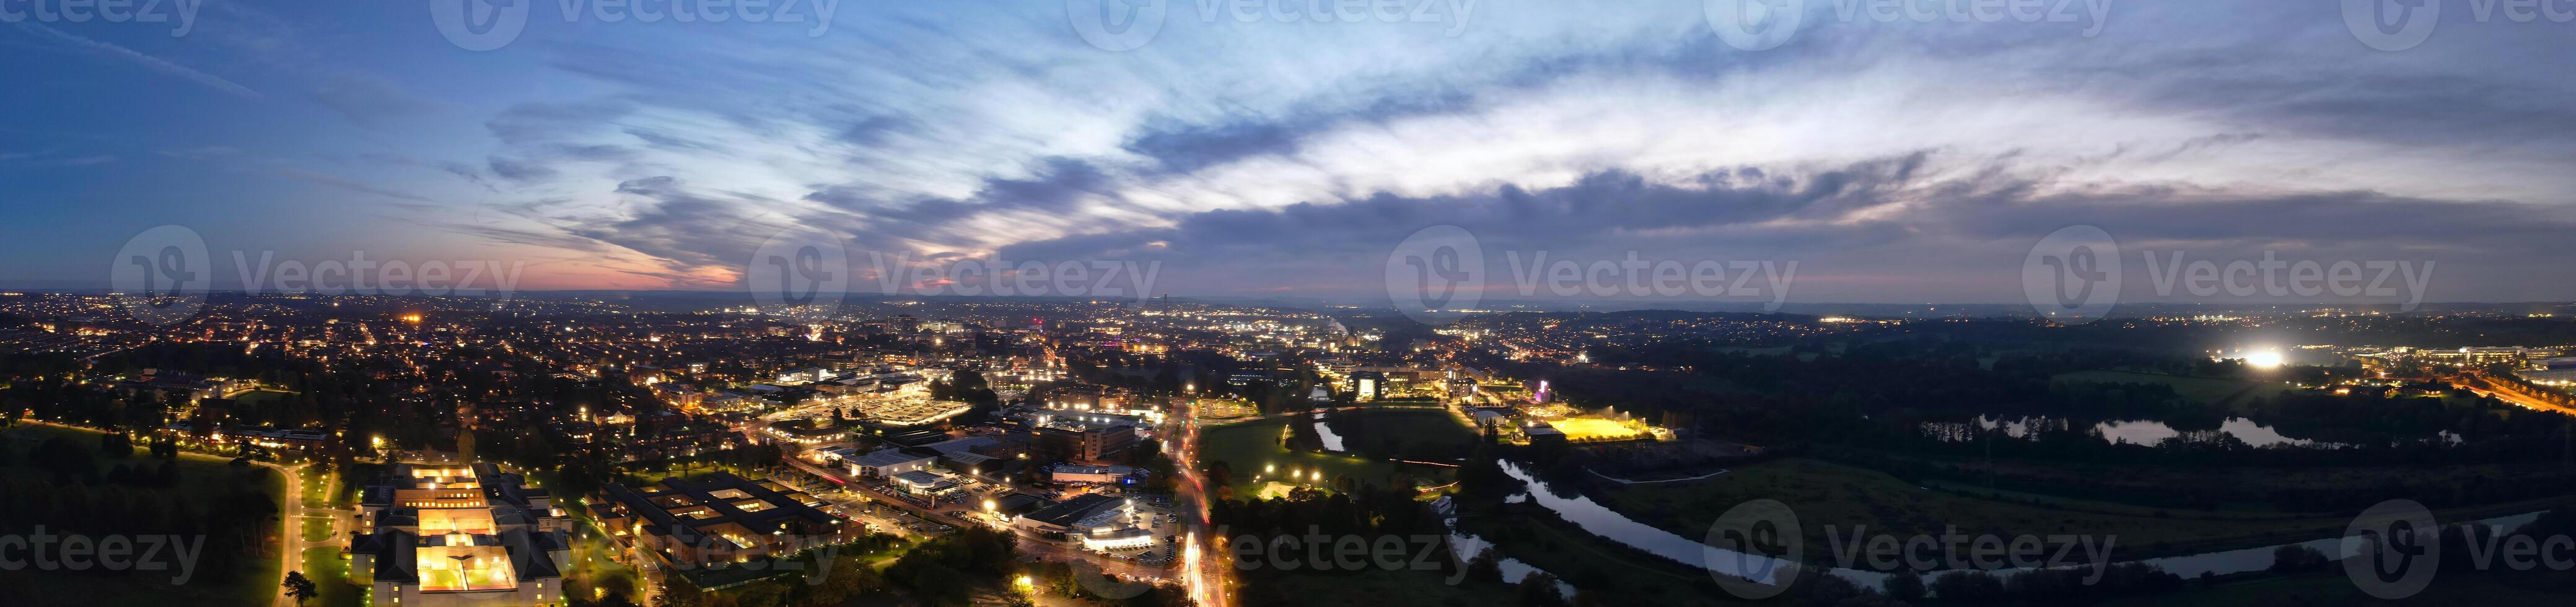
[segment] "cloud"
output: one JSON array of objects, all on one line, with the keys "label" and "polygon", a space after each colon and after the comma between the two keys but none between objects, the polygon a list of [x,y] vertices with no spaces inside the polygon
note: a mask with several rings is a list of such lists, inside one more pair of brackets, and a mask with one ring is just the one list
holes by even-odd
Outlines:
[{"label": "cloud", "polygon": [[523,161],[499,157],[490,157],[487,162],[488,169],[495,175],[513,181],[524,182],[548,179],[557,175],[558,171],[544,166]]},{"label": "cloud", "polygon": [[49,27],[28,22],[13,22],[17,27],[96,55],[132,63],[164,74],[181,78],[245,99],[260,100],[262,96],[248,88],[214,75],[110,43],[90,39],[62,32]]},{"label": "cloud", "polygon": [[837,137],[842,141],[858,146],[873,146],[884,142],[888,136],[913,128],[914,124],[910,119],[897,116],[871,116],[842,130]]},{"label": "cloud", "polygon": [[352,191],[416,202],[433,203],[438,202],[426,197],[379,187],[338,176],[290,167],[275,167],[273,170],[276,174],[316,184]]},{"label": "cloud", "polygon": [[437,107],[436,103],[414,96],[387,79],[354,72],[341,72],[325,77],[323,83],[312,93],[312,99],[360,127],[372,129],[383,128],[389,121],[418,114]]},{"label": "cloud", "polygon": [[600,130],[615,120],[636,110],[632,104],[615,100],[597,100],[593,101],[561,103],[532,102],[515,105],[486,121],[485,126],[505,144],[514,146],[559,141]]},{"label": "cloud", "polygon": [[779,217],[764,218],[749,211],[763,201],[736,196],[728,197],[709,196],[686,188],[676,177],[660,176],[624,181],[614,191],[633,201],[634,210],[627,218],[602,225],[572,227],[567,233],[619,246],[672,264],[672,275],[704,276],[710,273],[738,273],[761,242],[787,226],[794,219]]},{"label": "cloud", "polygon": [[1725,169],[1660,183],[1620,171],[1590,174],[1567,186],[1534,190],[1509,186],[1463,195],[1427,197],[1380,195],[1255,210],[1213,210],[1186,216],[1171,226],[1081,234],[1003,247],[996,255],[1004,260],[1146,260],[1164,262],[1167,279],[1210,295],[1273,293],[1283,276],[1301,277],[1301,295],[1364,299],[1384,297],[1378,276],[1396,245],[1417,230],[1436,225],[1459,225],[1475,235],[1485,254],[1490,284],[1505,281],[1510,264],[1542,254],[1586,264],[1637,255],[1648,261],[1804,260],[1800,273],[1810,283],[1799,301],[1883,301],[1887,292],[1904,292],[1917,301],[2011,301],[2025,254],[2042,236],[2069,225],[2096,225],[2112,233],[2130,253],[2121,259],[2143,277],[2142,251],[2182,252],[2194,259],[2259,259],[2268,251],[2292,260],[2433,260],[2459,269],[2447,291],[2456,299],[2479,299],[2483,281],[2566,273],[2547,258],[2576,227],[2576,209],[2508,202],[2430,200],[2359,191],[2289,193],[2054,183],[2052,177],[2002,172],[1932,173],[1923,168],[1943,160],[1918,153],[1819,169],[1789,167]]}]

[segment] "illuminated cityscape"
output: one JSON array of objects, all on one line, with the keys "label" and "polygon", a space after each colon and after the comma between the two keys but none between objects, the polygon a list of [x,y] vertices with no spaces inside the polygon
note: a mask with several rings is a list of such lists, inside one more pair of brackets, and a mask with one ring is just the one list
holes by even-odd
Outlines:
[{"label": "illuminated cityscape", "polygon": [[2576,0],[1713,0],[1657,2],[1429,0],[545,1],[0,0],[0,388],[0,607],[1836,607],[2324,605],[2565,605],[2576,599],[2576,269],[2563,251],[2576,231]]}]

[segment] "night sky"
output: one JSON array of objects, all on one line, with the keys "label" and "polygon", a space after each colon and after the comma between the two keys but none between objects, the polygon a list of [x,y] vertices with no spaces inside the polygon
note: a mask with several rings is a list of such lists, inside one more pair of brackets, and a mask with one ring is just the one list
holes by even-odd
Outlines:
[{"label": "night sky", "polygon": [[[178,2],[156,3],[166,22],[8,18],[0,33],[0,287],[103,288],[114,253],[145,228],[174,223],[204,235],[221,287],[234,283],[233,251],[292,259],[524,260],[523,289],[735,289],[760,243],[790,226],[838,235],[858,258],[1161,261],[1158,292],[1383,299],[1389,251],[1422,227],[1454,224],[1473,234],[1501,281],[1512,254],[1597,259],[1798,261],[1797,301],[2002,303],[2022,299],[2024,257],[2042,237],[2070,225],[2096,225],[2118,239],[2131,277],[2149,274],[2140,252],[2183,252],[2188,258],[2436,261],[2427,301],[2576,300],[2568,237],[2576,234],[2576,21],[2480,13],[2472,1],[2439,2],[2439,24],[2419,43],[2356,32],[2335,1],[2035,2],[2039,20],[1870,13],[1867,0],[1809,0],[1794,29],[1754,44],[1722,36],[1730,0],[1275,2],[1170,1],[1123,37],[1096,27],[1099,1],[873,2],[796,3],[802,23],[602,21],[582,0],[522,0],[524,29],[489,51],[444,35],[434,14],[459,0],[323,2],[204,0],[181,32]],[[1403,9],[1389,22],[1344,5]]]}]

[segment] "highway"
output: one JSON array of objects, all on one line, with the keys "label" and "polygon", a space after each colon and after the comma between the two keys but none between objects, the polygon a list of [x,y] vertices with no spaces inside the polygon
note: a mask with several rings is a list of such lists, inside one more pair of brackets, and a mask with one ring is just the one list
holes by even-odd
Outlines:
[{"label": "highway", "polygon": [[1172,414],[1167,419],[1176,420],[1180,427],[1170,433],[1169,450],[1176,471],[1174,507],[1189,513],[1188,525],[1196,531],[1185,549],[1187,557],[1181,559],[1185,569],[1183,580],[1191,598],[1199,605],[1206,607],[1224,607],[1230,603],[1233,584],[1229,576],[1231,571],[1222,558],[1201,558],[1223,554],[1215,548],[1218,538],[1207,530],[1213,529],[1203,479],[1199,474],[1199,424],[1187,398],[1174,402]]},{"label": "highway", "polygon": [[2470,390],[2481,395],[2492,396],[2518,406],[2535,410],[2550,411],[2576,416],[2576,408],[2551,403],[2524,392],[2512,385],[2500,382],[2491,382],[2474,373],[2469,373],[2462,376],[2455,376],[2448,379],[2454,386]]}]

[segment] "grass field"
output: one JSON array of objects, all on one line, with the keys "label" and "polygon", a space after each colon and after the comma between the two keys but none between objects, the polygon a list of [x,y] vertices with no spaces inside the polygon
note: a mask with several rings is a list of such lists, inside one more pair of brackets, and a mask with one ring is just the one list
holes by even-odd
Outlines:
[{"label": "grass field", "polygon": [[1346,451],[1374,458],[1401,458],[1419,461],[1447,461],[1465,455],[1479,436],[1446,410],[1378,410],[1361,412],[1340,412],[1333,415],[1328,423],[1343,438]]},{"label": "grass field", "polygon": [[[1268,420],[1201,430],[1202,459],[1209,462],[1225,462],[1233,474],[1226,488],[1239,498],[1253,497],[1265,482],[1279,480],[1295,471],[1301,482],[1327,488],[1337,479],[1346,478],[1384,488],[1395,485],[1401,476],[1445,482],[1451,475],[1449,468],[1419,465],[1401,465],[1395,462],[1348,453],[1291,452],[1282,445],[1288,423],[1313,423],[1302,416],[1289,419]],[[1345,436],[1345,445],[1373,445],[1379,433],[1402,433],[1408,428],[1430,427],[1414,420],[1396,421],[1411,413],[1371,413],[1367,428],[1361,435]],[[1321,471],[1320,481],[1310,475]],[[1465,434],[1463,426],[1454,431]],[[1381,418],[1389,422],[1380,427]]]},{"label": "grass field", "polygon": [[1245,591],[1248,598],[1265,595],[1276,604],[1291,604],[1318,607],[1443,606],[1448,607],[1490,607],[1513,604],[1515,599],[1510,586],[1461,582],[1454,586],[1438,571],[1385,570],[1366,568],[1356,574],[1264,574],[1256,586]]},{"label": "grass field", "polygon": [[[2060,374],[2052,378],[2054,382],[2071,383],[2105,383],[2162,384],[2170,387],[2180,397],[2191,402],[2210,405],[2220,405],[2241,413],[2246,404],[2255,397],[2268,397],[2288,388],[2279,384],[2229,379],[2191,377],[2140,372],[2105,370],[2092,370]],[[2268,386],[2276,389],[2268,392],[2262,389]]]},{"label": "grass field", "polygon": [[1602,593],[1607,604],[1679,606],[1744,604],[1752,605],[1769,603],[1735,602],[1718,593],[1703,593],[1693,586],[1713,579],[1703,570],[1641,555],[1561,521],[1507,515],[1490,517],[1460,519],[1460,527],[1494,543],[1504,555],[1551,574],[1575,586]]},{"label": "grass field", "polygon": [[2263,604],[2284,606],[2403,605],[2440,606],[2463,605],[2565,605],[2574,595],[2511,587],[2500,584],[2484,575],[2457,575],[2446,573],[2435,578],[2432,585],[2407,599],[2383,600],[2364,595],[2338,564],[2323,571],[2288,577],[2262,578],[2205,589],[2195,589],[2170,594],[2113,599],[2096,604],[2106,607],[2226,607]]},{"label": "grass field", "polygon": [[[165,607],[171,605],[266,605],[278,592],[276,581],[281,574],[275,554],[282,531],[274,520],[265,526],[270,552],[240,568],[229,580],[215,581],[201,567],[186,584],[170,584],[174,572],[140,572],[119,576],[25,570],[0,570],[0,588],[9,588],[0,603],[15,605],[81,605],[85,607]],[[180,485],[159,492],[177,500],[236,489],[245,474],[254,475],[273,500],[285,494],[284,477],[261,467],[248,472],[231,469],[226,458],[183,453],[177,460]],[[23,453],[32,445],[55,436],[68,436],[95,450],[99,432],[35,424],[19,424],[0,431],[0,444]],[[0,468],[0,474],[37,475],[22,458],[17,466]],[[112,466],[112,460],[101,458],[101,467]],[[128,463],[145,461],[138,453]]]},{"label": "grass field", "polygon": [[[2464,464],[2448,465],[2301,467],[2290,468],[2256,467],[2201,468],[2157,465],[2118,465],[2089,463],[1997,460],[1990,466],[2005,476],[2022,479],[2024,486],[2091,487],[2141,495],[2174,487],[2211,486],[2260,487],[2270,489],[2325,489],[2361,486],[2381,486],[2392,482],[2441,483],[2520,478],[2556,470],[2556,461],[2534,461],[2505,464]],[[2212,503],[2210,509],[2237,514],[2274,516],[2282,513],[2270,502]],[[1990,465],[1975,457],[1924,457],[1926,463],[1954,467],[1964,475],[1981,475]]]},{"label": "grass field", "polygon": [[253,390],[232,397],[237,406],[256,406],[268,404],[298,393],[278,390]]},{"label": "grass field", "polygon": [[2035,504],[2020,500],[1997,500],[1922,488],[1879,472],[1815,460],[1791,458],[1738,467],[1728,474],[1700,481],[1624,486],[1607,491],[1605,505],[1651,525],[1689,537],[1705,537],[1718,515],[1742,502],[1774,498],[1793,508],[1810,542],[1826,542],[1823,529],[1830,524],[1848,536],[1853,528],[1866,524],[1871,533],[1884,532],[1907,536],[1919,533],[1939,533],[1952,524],[1965,534],[2035,535],[2068,534],[2118,537],[2117,554],[2124,559],[2323,536],[2338,531],[2350,522],[2349,517],[2190,511],[2060,499]]},{"label": "grass field", "polygon": [[315,583],[321,595],[308,604],[323,607],[355,607],[364,603],[366,589],[348,579],[349,563],[336,547],[315,547],[304,550],[301,561],[307,568],[301,572]]}]

